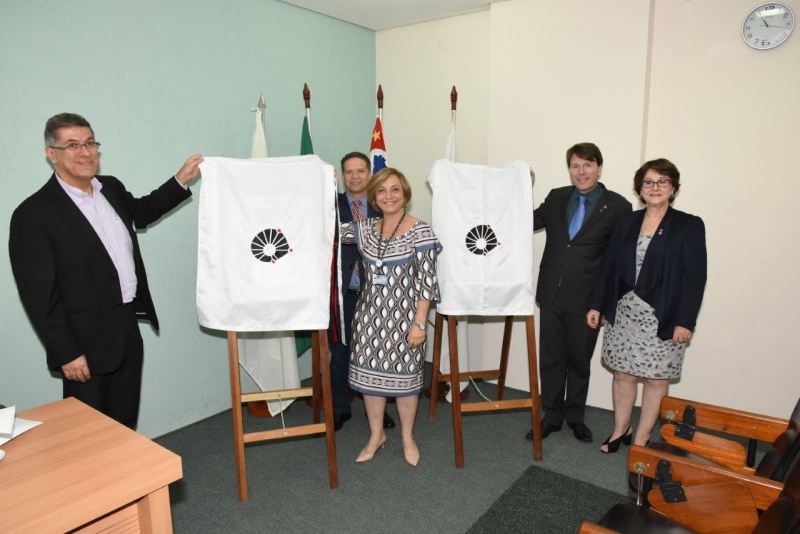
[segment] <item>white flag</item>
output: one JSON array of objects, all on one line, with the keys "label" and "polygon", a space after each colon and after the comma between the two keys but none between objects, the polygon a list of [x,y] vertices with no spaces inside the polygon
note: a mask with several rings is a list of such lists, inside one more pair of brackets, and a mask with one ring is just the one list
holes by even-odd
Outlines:
[{"label": "white flag", "polygon": [[487,316],[530,315],[534,314],[533,269],[533,199],[528,165],[520,160],[492,167],[451,162],[443,159],[435,162],[428,171],[427,176],[433,192],[432,211],[432,225],[444,248],[437,261],[437,270],[441,291],[441,300],[437,305],[438,312],[447,315],[474,315]]},{"label": "white flag", "polygon": [[200,196],[198,240],[197,308],[200,325],[210,328],[236,332],[258,331],[327,329],[329,322],[330,270],[335,224],[335,187],[334,168],[313,155],[293,157],[239,160],[226,158],[206,158],[201,165],[203,180]]},{"label": "white flag", "polygon": [[251,155],[252,158],[264,158],[268,157],[265,131],[264,126],[263,114],[260,108],[256,108],[255,112],[256,118],[256,123],[253,135]]},{"label": "white flag", "polygon": [[456,153],[455,132],[456,128],[455,119],[455,112],[453,112],[447,141],[444,155],[444,159],[452,162],[456,162]]}]

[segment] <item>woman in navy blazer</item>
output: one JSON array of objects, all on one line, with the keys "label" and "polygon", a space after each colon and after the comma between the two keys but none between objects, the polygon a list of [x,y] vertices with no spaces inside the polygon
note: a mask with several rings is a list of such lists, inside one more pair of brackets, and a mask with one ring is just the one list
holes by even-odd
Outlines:
[{"label": "woman in navy blazer", "polygon": [[[661,399],[668,392],[669,380],[680,377],[685,346],[692,337],[703,296],[707,274],[707,259],[704,224],[701,218],[671,208],[671,204],[680,186],[680,174],[676,166],[664,158],[646,162],[634,175],[634,189],[647,207],[623,217],[617,224],[604,256],[602,272],[597,280],[587,315],[587,325],[597,329],[602,321],[605,326],[602,354],[604,364],[614,370],[612,391],[615,417],[614,431],[600,448],[603,453],[616,453],[621,443],[646,445],[658,418]],[[644,378],[641,418],[634,438],[631,424],[631,417],[637,394],[638,377]]]}]

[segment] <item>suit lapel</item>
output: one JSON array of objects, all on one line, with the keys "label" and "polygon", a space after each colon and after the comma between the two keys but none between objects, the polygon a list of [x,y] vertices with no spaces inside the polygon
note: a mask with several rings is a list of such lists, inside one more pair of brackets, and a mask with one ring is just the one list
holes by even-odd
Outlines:
[{"label": "suit lapel", "polygon": [[643,277],[641,273],[653,273],[657,271],[657,266],[664,265],[664,258],[667,252],[667,246],[670,229],[672,225],[673,215],[674,210],[670,207],[658,227],[655,231],[646,252],[640,274],[640,278],[642,282],[652,286],[652,283],[647,276]]},{"label": "suit lapel", "polygon": [[45,186],[45,190],[52,203],[55,212],[62,217],[64,221],[75,229],[82,238],[90,242],[111,262],[111,257],[94,229],[78,207],[63,189],[54,174]]},{"label": "suit lapel", "polygon": [[[113,187],[106,181],[98,177],[98,181],[100,181],[103,186],[102,191],[101,191],[104,197],[109,203],[115,211],[122,219],[125,222],[126,226],[129,226],[122,203],[125,201],[119,197]],[[130,233],[132,229],[128,227]]]},{"label": "suit lapel", "polygon": [[340,220],[345,222],[353,220],[352,211],[346,193],[340,193],[339,196]]},{"label": "suit lapel", "polygon": [[555,199],[555,209],[558,216],[558,220],[561,224],[561,228],[556,230],[562,233],[565,240],[569,242],[569,221],[567,219],[567,207],[573,188],[568,188],[561,197]]},{"label": "suit lapel", "polygon": [[625,270],[625,279],[630,282],[630,287],[638,287],[637,283],[636,264],[636,252],[641,226],[644,216],[644,209],[635,213],[628,228],[621,245],[623,247],[622,256],[624,259],[623,263]]}]

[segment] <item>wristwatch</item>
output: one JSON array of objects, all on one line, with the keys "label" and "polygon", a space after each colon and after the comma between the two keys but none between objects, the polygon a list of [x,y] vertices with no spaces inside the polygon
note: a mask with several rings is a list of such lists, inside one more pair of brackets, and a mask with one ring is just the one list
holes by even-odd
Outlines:
[{"label": "wristwatch", "polygon": [[412,324],[425,332],[426,328],[425,324],[414,321],[412,321]]}]

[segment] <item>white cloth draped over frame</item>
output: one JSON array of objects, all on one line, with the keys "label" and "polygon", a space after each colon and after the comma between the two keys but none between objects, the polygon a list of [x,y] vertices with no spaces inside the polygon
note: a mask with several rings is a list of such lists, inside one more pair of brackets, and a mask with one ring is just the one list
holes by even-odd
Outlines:
[{"label": "white cloth draped over frame", "polygon": [[327,329],[329,322],[330,271],[336,221],[334,168],[313,155],[293,157],[254,159],[206,158],[200,166],[203,178],[200,195],[198,243],[197,307],[199,323],[207,328],[236,332]]},{"label": "white cloth draped over frame", "polygon": [[433,192],[432,209],[432,225],[444,248],[438,259],[437,273],[441,291],[441,300],[437,306],[438,312],[447,315],[470,315],[487,316],[530,315],[534,314],[533,268],[533,199],[529,165],[519,160],[495,166],[488,166],[457,163],[442,159],[435,162],[426,173]]}]

